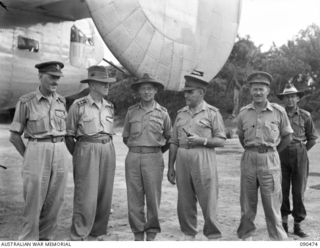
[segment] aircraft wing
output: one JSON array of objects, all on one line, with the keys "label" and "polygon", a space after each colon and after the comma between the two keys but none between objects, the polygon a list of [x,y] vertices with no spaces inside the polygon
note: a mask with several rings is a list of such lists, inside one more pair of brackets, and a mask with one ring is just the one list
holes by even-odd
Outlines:
[{"label": "aircraft wing", "polygon": [[[86,4],[84,0],[0,0],[1,5],[0,8],[0,26],[5,26],[26,25],[30,25],[45,21],[47,20],[52,22],[69,21],[74,21],[76,20],[90,17],[90,15]],[[21,16],[26,16],[26,14],[30,18],[24,18]],[[41,16],[45,17],[46,19],[41,18]]]}]

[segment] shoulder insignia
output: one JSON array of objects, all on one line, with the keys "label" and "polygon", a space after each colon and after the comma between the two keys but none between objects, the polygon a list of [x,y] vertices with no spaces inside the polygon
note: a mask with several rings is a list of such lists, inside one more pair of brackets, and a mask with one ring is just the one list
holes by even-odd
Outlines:
[{"label": "shoulder insignia", "polygon": [[239,112],[241,112],[248,109],[249,107],[249,105],[245,105],[247,106],[243,106],[240,110]]},{"label": "shoulder insignia", "polygon": [[161,110],[164,112],[168,112],[166,108],[160,105],[159,105]]},{"label": "shoulder insignia", "polygon": [[272,107],[273,107],[279,111],[282,112],[286,112],[285,108],[280,105],[276,103],[270,103]]},{"label": "shoulder insignia", "polygon": [[219,111],[219,109],[211,105],[207,104],[207,105],[209,109],[214,111],[217,112]]},{"label": "shoulder insignia", "polygon": [[109,108],[114,108],[114,104],[110,101],[109,100],[105,100],[106,102],[106,106],[111,107]]},{"label": "shoulder insignia", "polygon": [[58,99],[65,104],[66,104],[66,100],[65,97],[64,97],[60,95],[58,95]]},{"label": "shoulder insignia", "polygon": [[133,105],[128,108],[128,110],[129,110],[133,109],[137,107],[139,103],[137,103]]},{"label": "shoulder insignia", "polygon": [[186,105],[185,107],[182,108],[177,111],[177,113],[179,113],[187,110],[188,109]]},{"label": "shoulder insignia", "polygon": [[311,113],[306,110],[299,108],[301,114],[307,116],[307,117],[311,117]]},{"label": "shoulder insignia", "polygon": [[80,106],[86,104],[88,102],[86,98],[86,97],[78,99],[75,101],[76,104]]},{"label": "shoulder insignia", "polygon": [[26,94],[20,97],[19,100],[23,103],[25,103],[29,101],[35,97],[36,96],[36,92],[33,92]]}]

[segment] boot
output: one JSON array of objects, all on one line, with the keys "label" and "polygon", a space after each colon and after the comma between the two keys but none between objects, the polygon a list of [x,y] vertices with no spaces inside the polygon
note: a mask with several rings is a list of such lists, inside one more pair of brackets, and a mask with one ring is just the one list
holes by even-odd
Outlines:
[{"label": "boot", "polygon": [[158,233],[152,232],[147,232],[147,236],[146,240],[149,241],[154,241],[157,234]]},{"label": "boot", "polygon": [[134,241],[144,241],[144,232],[135,232],[134,235]]},{"label": "boot", "polygon": [[283,222],[282,224],[283,228],[287,234],[288,232],[288,223]]},{"label": "boot", "polygon": [[304,232],[303,231],[301,228],[299,223],[295,223],[294,226],[294,234],[302,238],[308,237],[308,235]]}]

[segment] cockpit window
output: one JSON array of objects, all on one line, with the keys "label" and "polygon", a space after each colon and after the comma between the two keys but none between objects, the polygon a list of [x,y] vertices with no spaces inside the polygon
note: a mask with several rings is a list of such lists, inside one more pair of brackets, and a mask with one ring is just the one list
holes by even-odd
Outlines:
[{"label": "cockpit window", "polygon": [[88,37],[78,28],[74,25],[73,25],[71,29],[71,34],[70,41],[72,42],[76,42],[84,44],[91,46],[94,46],[94,42],[92,37]]},{"label": "cockpit window", "polygon": [[39,51],[39,42],[36,40],[30,38],[24,37],[19,35],[18,38],[18,49],[24,50],[28,50],[29,52],[38,53]]}]

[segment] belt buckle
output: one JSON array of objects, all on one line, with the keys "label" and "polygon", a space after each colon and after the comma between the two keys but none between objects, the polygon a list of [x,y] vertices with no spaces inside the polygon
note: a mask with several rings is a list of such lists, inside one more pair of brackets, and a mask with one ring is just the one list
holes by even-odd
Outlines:
[{"label": "belt buckle", "polygon": [[104,144],[108,143],[107,139],[103,139],[102,142],[102,144]]},{"label": "belt buckle", "polygon": [[264,146],[258,146],[258,153],[266,153],[268,151],[268,147],[263,145]]},{"label": "belt buckle", "polygon": [[52,143],[57,143],[58,140],[57,137],[52,137],[51,139]]}]

